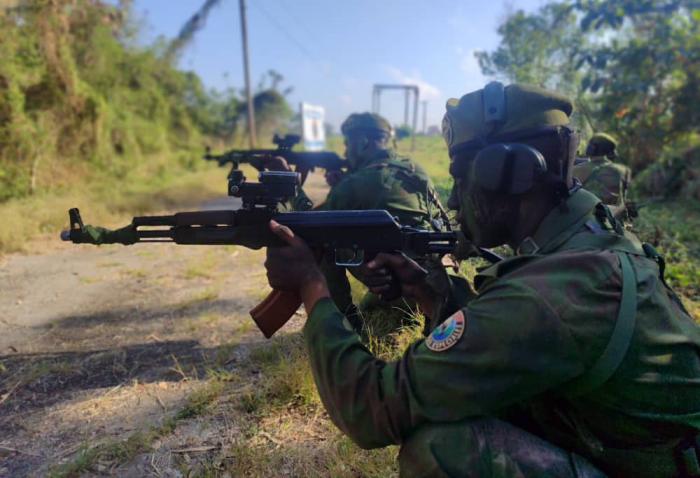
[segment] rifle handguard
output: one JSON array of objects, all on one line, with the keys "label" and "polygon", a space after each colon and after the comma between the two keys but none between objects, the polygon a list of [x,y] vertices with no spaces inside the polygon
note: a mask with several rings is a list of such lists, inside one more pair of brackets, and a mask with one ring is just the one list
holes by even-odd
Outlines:
[{"label": "rifle handguard", "polygon": [[301,305],[302,301],[298,294],[294,292],[290,292],[273,290],[265,299],[250,311],[251,316],[265,337],[269,338],[286,323],[287,323]]}]

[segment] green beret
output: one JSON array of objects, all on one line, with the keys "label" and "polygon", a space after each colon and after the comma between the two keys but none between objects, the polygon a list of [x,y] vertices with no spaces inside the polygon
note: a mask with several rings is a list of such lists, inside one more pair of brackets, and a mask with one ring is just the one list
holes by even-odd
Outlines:
[{"label": "green beret", "polygon": [[[448,148],[477,138],[514,132],[539,127],[568,125],[570,116],[573,110],[573,104],[567,97],[535,86],[513,84],[503,87],[499,82],[491,82],[483,89],[469,93],[458,99],[453,98],[448,100],[442,126],[443,134]],[[488,88],[488,101],[485,109],[484,92]]]},{"label": "green beret", "polygon": [[617,142],[611,135],[604,133],[596,133],[591,137],[586,150],[587,154],[593,156],[607,156],[614,155],[617,146]]},{"label": "green beret", "polygon": [[343,135],[347,135],[349,132],[358,130],[375,131],[384,132],[391,135],[393,131],[391,124],[384,118],[378,114],[365,112],[366,113],[355,113],[350,115],[341,125],[341,131]]}]

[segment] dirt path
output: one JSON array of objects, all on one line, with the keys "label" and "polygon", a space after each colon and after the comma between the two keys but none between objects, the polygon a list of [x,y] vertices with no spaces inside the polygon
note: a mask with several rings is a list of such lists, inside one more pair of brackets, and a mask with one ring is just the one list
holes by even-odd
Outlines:
[{"label": "dirt path", "polygon": [[[264,341],[247,313],[268,291],[263,267],[264,253],[234,246],[214,247],[161,245],[109,246],[79,246],[48,241],[45,254],[6,256],[0,266],[0,476],[44,476],[52,466],[73,458],[83,448],[107,441],[120,439],[162,423],[184,404],[210,369],[223,366],[233,369],[244,359],[251,345]],[[144,470],[138,467],[119,476],[143,476]],[[216,209],[226,205],[227,198],[208,205]],[[312,181],[312,190],[319,191],[317,178]]]}]

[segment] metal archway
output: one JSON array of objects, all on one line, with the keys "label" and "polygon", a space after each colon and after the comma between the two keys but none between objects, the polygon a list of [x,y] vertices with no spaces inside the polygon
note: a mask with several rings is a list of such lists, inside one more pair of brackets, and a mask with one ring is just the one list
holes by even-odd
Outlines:
[{"label": "metal archway", "polygon": [[385,90],[403,90],[405,93],[404,118],[404,124],[408,124],[410,99],[411,94],[413,94],[413,107],[412,130],[412,140],[411,151],[415,150],[415,139],[417,127],[417,122],[419,98],[419,87],[416,85],[400,84],[374,84],[372,94],[372,112],[379,114],[381,105],[381,93]]}]

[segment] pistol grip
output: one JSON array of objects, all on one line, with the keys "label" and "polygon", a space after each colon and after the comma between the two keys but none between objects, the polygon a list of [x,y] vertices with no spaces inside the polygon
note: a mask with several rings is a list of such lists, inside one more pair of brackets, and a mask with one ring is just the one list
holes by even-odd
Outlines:
[{"label": "pistol grip", "polygon": [[251,316],[266,338],[269,338],[289,320],[301,305],[302,301],[298,294],[294,292],[290,292],[273,290],[264,300],[250,311]]}]

